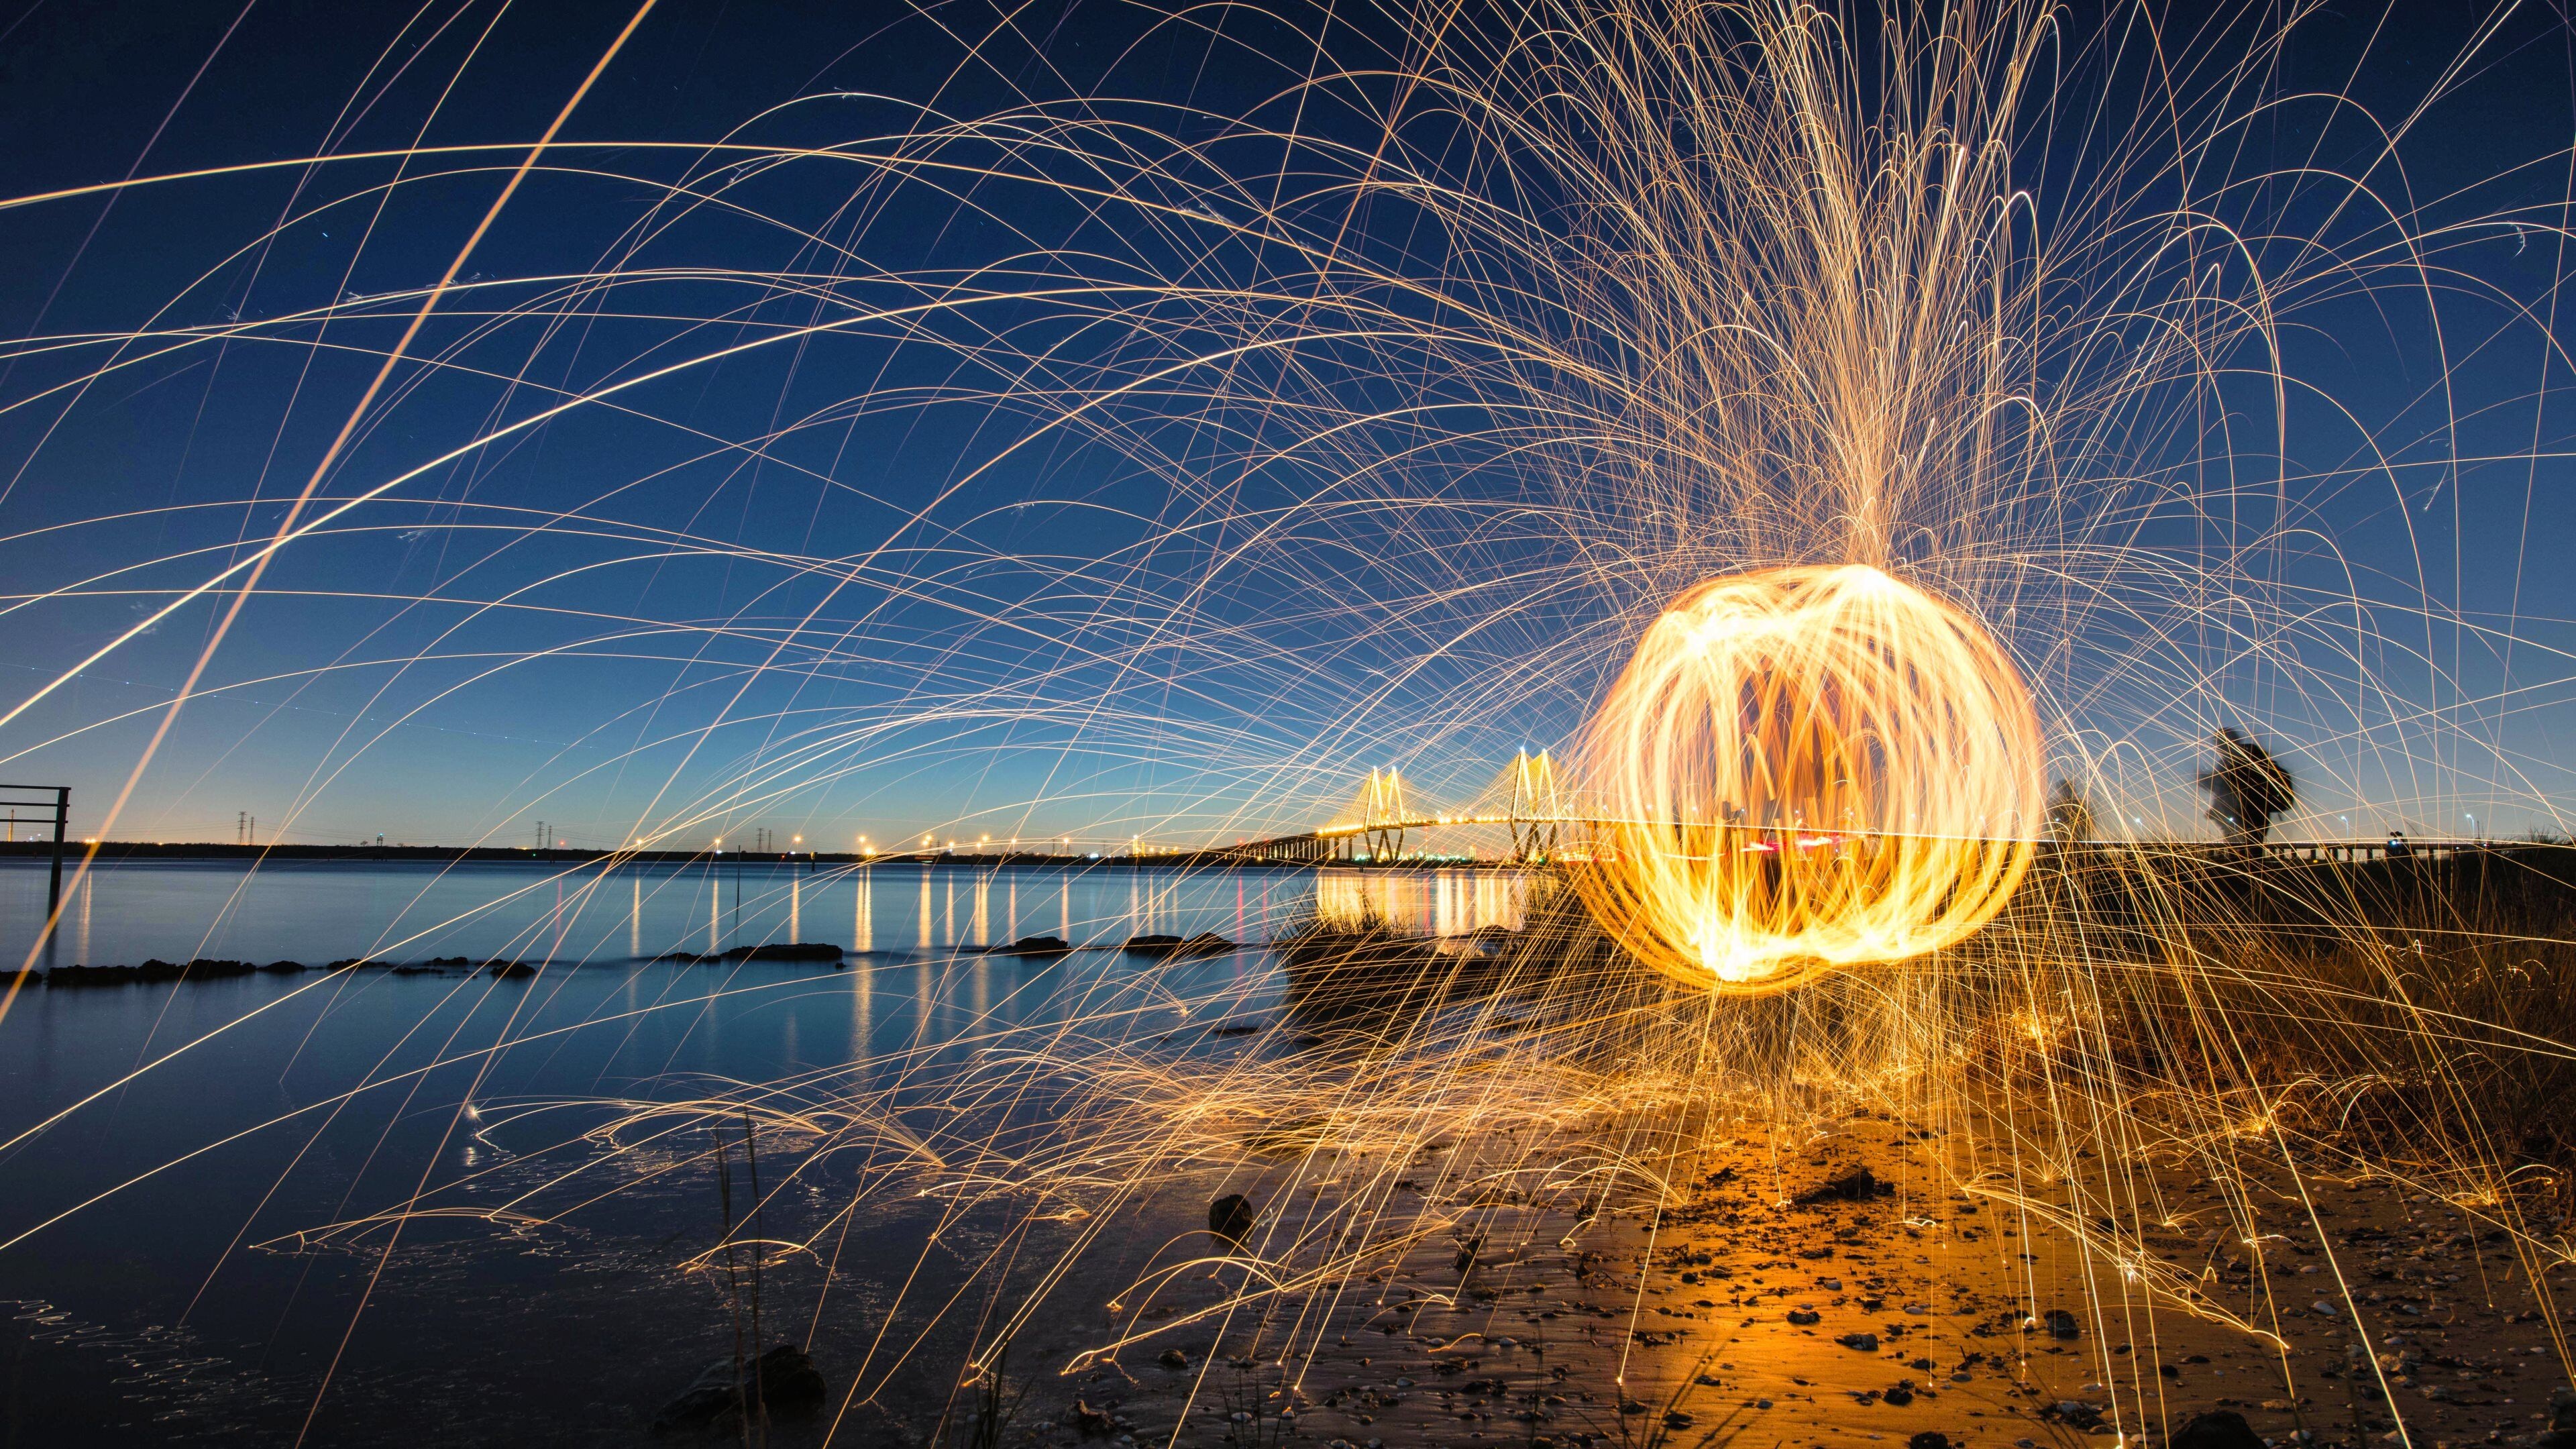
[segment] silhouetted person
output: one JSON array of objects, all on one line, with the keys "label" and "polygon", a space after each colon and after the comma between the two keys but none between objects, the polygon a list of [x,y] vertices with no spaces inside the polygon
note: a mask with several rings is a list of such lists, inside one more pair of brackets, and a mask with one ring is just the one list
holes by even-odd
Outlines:
[{"label": "silhouetted person", "polygon": [[2072,779],[2059,779],[2047,803],[2047,832],[2050,839],[2062,843],[2090,840],[2095,835],[2095,820],[2084,792]]},{"label": "silhouetted person", "polygon": [[2212,738],[2217,761],[2199,776],[2199,784],[2210,796],[2209,818],[2217,824],[2227,844],[2248,849],[2259,846],[2268,834],[2273,818],[2288,811],[2296,795],[2290,772],[2258,744],[2228,726]]}]

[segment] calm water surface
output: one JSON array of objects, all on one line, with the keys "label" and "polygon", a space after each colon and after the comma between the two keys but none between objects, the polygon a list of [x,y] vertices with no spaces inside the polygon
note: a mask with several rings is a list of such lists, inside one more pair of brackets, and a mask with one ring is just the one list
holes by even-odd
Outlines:
[{"label": "calm water surface", "polygon": [[[1,1019],[0,1162],[0,1377],[0,1443],[286,1442],[310,1420],[308,1443],[636,1442],[653,1409],[728,1348],[740,1290],[688,1265],[721,1231],[707,1128],[638,1138],[604,1170],[592,1132],[636,1105],[747,1097],[788,1110],[863,1098],[948,1121],[902,1093],[998,1042],[1167,1041],[1176,1026],[1271,1010],[1279,983],[1264,943],[1309,913],[1375,913],[1439,934],[1517,923],[1517,883],[1497,873],[1174,872],[943,868],[557,870],[535,864],[156,863],[102,867],[82,884],[42,965],[190,959],[505,958],[545,963],[533,980],[384,969],[22,992]],[[808,1342],[838,1391],[857,1376],[888,1387],[842,1426],[842,1442],[873,1443],[944,1396],[974,1315],[953,1301],[1018,1213],[957,1214],[916,1196],[873,1193],[867,1152],[796,1154],[782,1145],[769,1163],[774,1235],[835,1244],[771,1266],[765,1336]],[[772,941],[827,941],[853,953],[845,969],[771,963],[700,967],[653,958]],[[43,917],[42,864],[0,862],[0,943],[23,959]],[[1114,949],[1132,934],[1202,932],[1244,944],[1230,954],[1160,966]],[[1048,933],[1090,948],[1048,963],[989,956],[971,948]],[[1171,1224],[1132,1235],[1146,1246],[1180,1233],[1201,1202],[1176,1192]],[[1137,1268],[1115,1243],[1092,1268],[1104,1283]]]}]

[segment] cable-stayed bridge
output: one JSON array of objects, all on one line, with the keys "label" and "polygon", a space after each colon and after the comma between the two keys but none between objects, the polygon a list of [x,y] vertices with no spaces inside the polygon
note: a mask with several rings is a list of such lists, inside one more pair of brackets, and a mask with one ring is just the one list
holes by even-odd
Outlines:
[{"label": "cable-stayed bridge", "polygon": [[1544,861],[1556,855],[1564,826],[1581,823],[1559,789],[1554,762],[1546,751],[1517,753],[1472,799],[1454,808],[1436,808],[1421,799],[1398,770],[1374,770],[1329,824],[1311,831],[1248,842],[1205,852],[1246,861],[1271,863],[1390,862],[1405,859],[1407,835],[1444,827],[1479,826],[1506,828],[1510,841],[1509,860],[1525,864]]},{"label": "cable-stayed bridge", "polygon": [[[1510,843],[1501,863],[1535,864],[1557,859],[1562,848],[1583,848],[1586,828],[1607,823],[1585,812],[1571,790],[1562,786],[1550,754],[1521,751],[1466,803],[1450,809],[1430,805],[1395,769],[1373,770],[1327,824],[1306,832],[1182,852],[1202,861],[1283,864],[1327,863],[1378,864],[1458,858],[1407,847],[1429,832],[1460,827],[1503,828]],[[2394,831],[2384,840],[2271,839],[2254,848],[2256,854],[2276,860],[2347,864],[2394,859],[2443,860],[2514,844],[2510,842],[2408,836]],[[1842,831],[1811,837],[1809,828],[1790,823],[1744,827],[1753,843],[1743,848],[1787,851],[1858,838]],[[2215,841],[2163,840],[2104,843],[2161,855],[2239,857],[2244,848]]]}]

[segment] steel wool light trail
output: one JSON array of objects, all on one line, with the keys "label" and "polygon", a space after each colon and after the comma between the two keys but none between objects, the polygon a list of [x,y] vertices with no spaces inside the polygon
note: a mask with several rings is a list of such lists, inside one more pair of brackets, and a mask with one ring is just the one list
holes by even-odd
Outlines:
[{"label": "steel wool light trail", "polygon": [[1777,991],[1838,967],[1902,959],[1954,942],[1995,915],[2029,867],[2040,809],[2039,732],[2031,699],[2013,663],[1970,617],[1873,567],[1790,567],[1710,580],[1690,590],[1651,625],[1591,723],[1582,766],[1605,820],[1577,883],[1604,928],[1644,960],[1682,981],[1728,991]]}]

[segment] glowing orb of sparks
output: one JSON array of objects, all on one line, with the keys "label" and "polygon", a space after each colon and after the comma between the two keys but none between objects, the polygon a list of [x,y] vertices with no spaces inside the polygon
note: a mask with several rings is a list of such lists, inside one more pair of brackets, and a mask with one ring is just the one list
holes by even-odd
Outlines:
[{"label": "glowing orb of sparks", "polygon": [[1587,726],[1581,776],[1599,823],[1574,879],[1594,917],[1634,955],[1682,981],[1720,991],[1773,992],[1849,965],[1902,960],[1960,939],[1994,916],[2030,864],[2042,815],[2039,732],[2031,697],[2011,660],[1967,614],[1869,566],[1782,568],[1709,580],[1688,591],[1655,621]]}]

